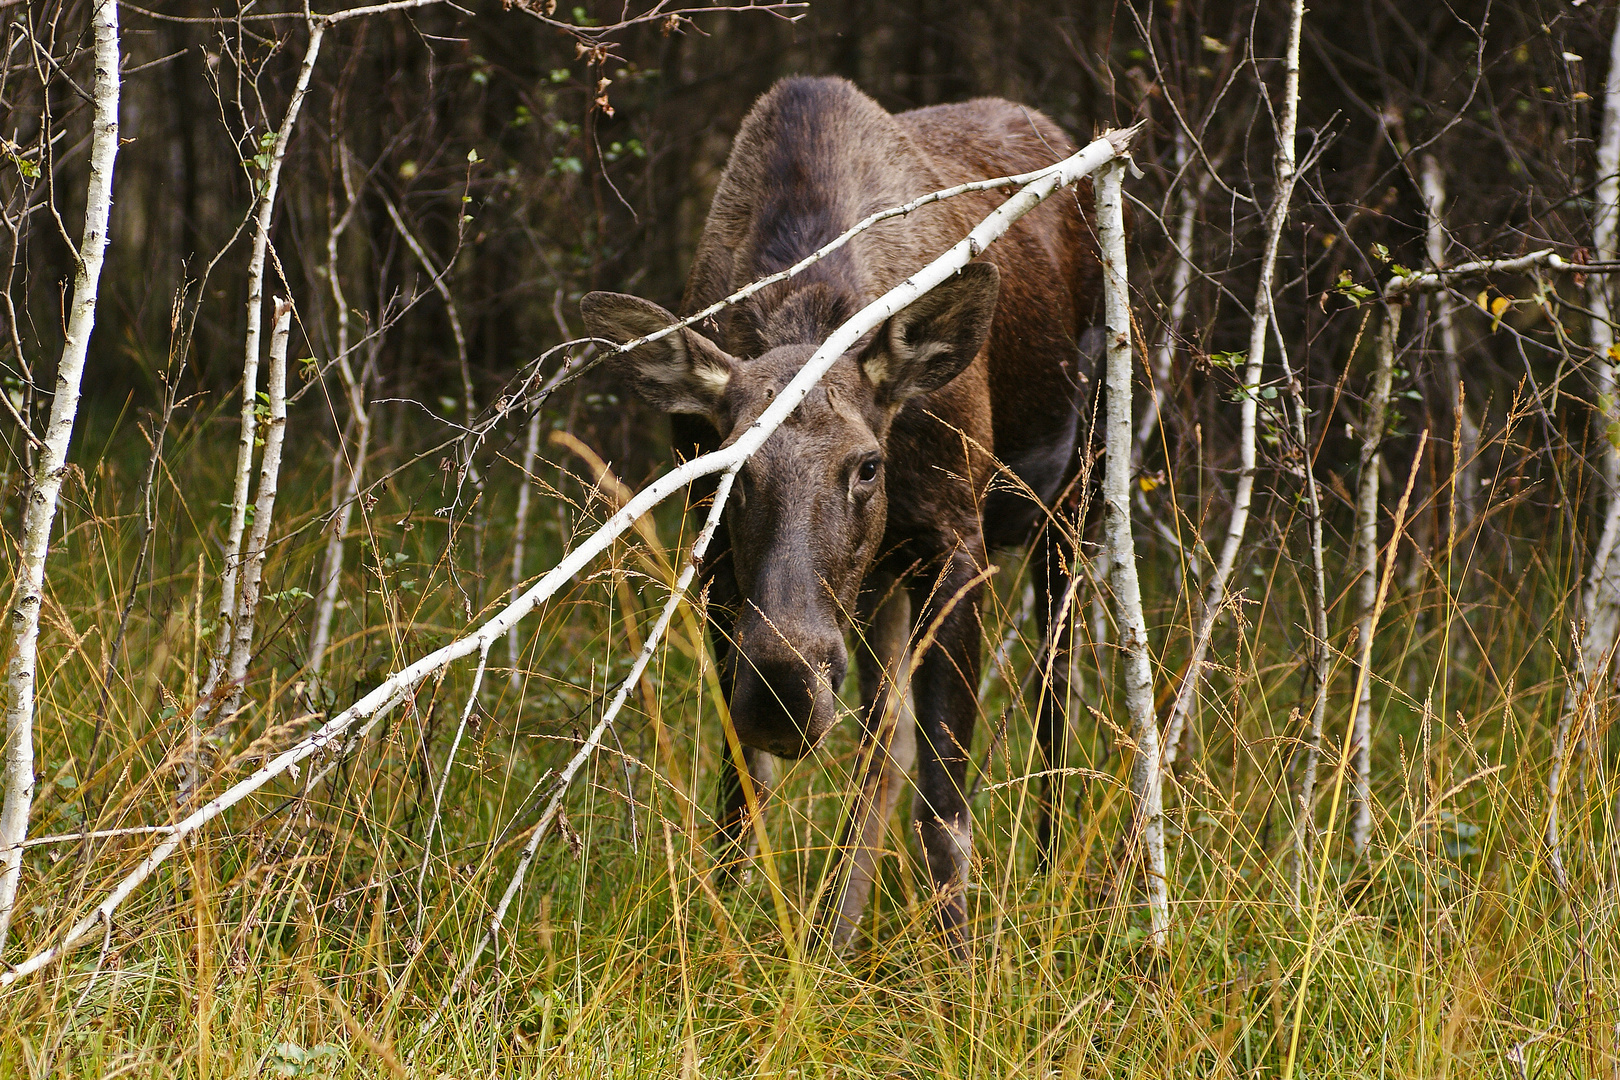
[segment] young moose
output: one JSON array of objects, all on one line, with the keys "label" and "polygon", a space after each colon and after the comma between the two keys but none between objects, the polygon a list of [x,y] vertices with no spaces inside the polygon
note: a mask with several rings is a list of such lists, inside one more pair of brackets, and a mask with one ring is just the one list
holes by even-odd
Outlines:
[{"label": "young moose", "polygon": [[[871,887],[886,825],[915,758],[915,814],[946,939],[959,954],[967,950],[965,888],[972,833],[966,795],[981,657],[980,597],[989,548],[1038,542],[1043,634],[1065,592],[1072,561],[1073,523],[1054,519],[1080,474],[1090,366],[1078,343],[1095,320],[1101,289],[1099,260],[1084,189],[1052,197],[959,274],[910,305],[843,357],[742,470],[725,514],[729,546],[709,560],[711,621],[732,720],[756,786],[769,783],[769,754],[796,759],[815,747],[835,722],[848,660],[844,631],[855,625],[867,772],[841,840],[848,860],[831,907],[830,941],[841,950],[852,940]],[[1075,152],[1068,138],[1041,113],[995,98],[890,115],[846,80],[797,78],[781,82],[757,102],[742,124],[714,198],[681,306],[690,313],[797,262],[870,213],[967,180],[1030,172]],[[813,266],[706,321],[615,358],[626,383],[646,402],[673,415],[678,450],[711,449],[745,430],[836,326],[953,245],[1008,195],[994,191],[949,199],[872,228]],[[591,335],[623,343],[670,325],[675,317],[645,299],[599,292],[584,297],[582,310]],[[1067,664],[1053,663],[1037,709],[1038,741],[1051,765],[1062,745]],[[722,860],[734,862],[748,830],[740,780],[729,765],[721,784]],[[1051,843],[1051,777],[1043,781],[1041,844]]]}]

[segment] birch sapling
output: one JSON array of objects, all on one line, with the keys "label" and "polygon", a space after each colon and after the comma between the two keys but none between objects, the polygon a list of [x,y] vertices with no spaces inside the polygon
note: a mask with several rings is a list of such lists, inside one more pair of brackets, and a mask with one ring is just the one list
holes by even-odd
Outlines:
[{"label": "birch sapling", "polygon": [[[1545,837],[1550,867],[1561,889],[1568,886],[1561,846],[1559,803],[1564,770],[1574,749],[1572,738],[1593,697],[1609,683],[1609,671],[1620,635],[1620,501],[1620,448],[1612,434],[1620,422],[1620,404],[1616,403],[1615,337],[1608,275],[1592,275],[1587,280],[1593,388],[1598,406],[1599,445],[1602,449],[1600,497],[1605,513],[1599,541],[1591,556],[1582,597],[1583,632],[1578,647],[1577,665],[1568,687],[1555,731],[1548,777],[1548,804]],[[1593,249],[1596,262],[1609,263],[1620,254],[1620,117],[1620,28],[1618,24],[1611,41],[1610,64],[1605,83],[1603,117],[1597,155],[1593,218]]]},{"label": "birch sapling", "polygon": [[[1455,412],[1455,427],[1460,435],[1453,450],[1454,495],[1456,504],[1454,530],[1458,535],[1473,521],[1478,509],[1480,424],[1468,403],[1460,365],[1454,301],[1449,291],[1441,289],[1435,295],[1435,310],[1441,353],[1439,366],[1448,400]],[[1430,266],[1437,269],[1445,266],[1448,240],[1443,214],[1446,197],[1444,172],[1437,158],[1426,153],[1421,162],[1420,179],[1426,211],[1426,249]]]},{"label": "birch sapling", "polygon": [[[538,406],[533,406],[527,426],[524,449],[521,465],[522,472],[515,515],[512,555],[510,597],[515,600],[521,593],[533,484],[534,470],[538,460],[541,414]],[[518,629],[514,626],[508,633],[507,646],[511,683],[514,689],[520,689],[523,675],[520,670],[520,643]]]},{"label": "birch sapling", "polygon": [[375,14],[432,6],[442,0],[392,0],[386,3],[359,7],[325,15],[306,12],[305,21],[309,36],[291,97],[279,127],[270,139],[269,158],[262,177],[253,177],[257,193],[253,216],[253,236],[247,271],[246,329],[244,339],[244,384],[241,435],[221,579],[217,642],[205,687],[189,718],[192,749],[181,767],[178,799],[182,805],[190,799],[207,753],[205,730],[216,709],[220,678],[229,662],[234,623],[249,484],[251,480],[255,421],[250,412],[256,409],[257,375],[262,336],[263,288],[270,233],[281,172],[289,143],[309,87],[327,29],[338,23]]},{"label": "birch sapling", "polygon": [[223,734],[212,722],[218,711],[218,695],[230,685],[224,681],[234,646],[243,539],[257,432],[257,379],[262,333],[263,284],[274,207],[287,146],[299,114],[329,21],[321,18],[308,19],[310,36],[288,107],[271,142],[269,160],[262,177],[254,177],[257,187],[252,245],[247,270],[247,298],[242,403],[238,451],[221,575],[215,648],[211,656],[208,676],[200,696],[189,717],[189,748],[180,765],[176,801],[182,806],[190,802],[211,757],[210,744]]},{"label": "birch sapling", "polygon": [[1131,518],[1130,482],[1132,471],[1132,330],[1128,291],[1122,186],[1125,163],[1117,160],[1104,167],[1096,182],[1097,223],[1103,270],[1107,335],[1105,441],[1105,470],[1102,488],[1105,538],[1122,663],[1122,673],[1131,739],[1137,745],[1130,773],[1135,812],[1134,829],[1141,845],[1150,919],[1150,944],[1158,953],[1167,950],[1169,922],[1159,737],[1146,626],[1142,607]]},{"label": "birch sapling", "polygon": [[[341,431],[332,458],[333,479],[332,514],[322,566],[315,618],[307,652],[307,666],[312,676],[320,676],[329,642],[345,561],[346,535],[359,494],[370,442],[371,426],[367,389],[374,366],[375,337],[368,341],[368,359],[357,378],[350,356],[350,328],[349,313],[338,264],[340,239],[359,204],[350,176],[347,148],[338,146],[340,173],[348,200],[348,208],[330,227],[327,240],[327,279],[334,306],[336,325],[336,363],[349,414],[347,431]],[[356,443],[351,451],[346,435],[352,434]]]},{"label": "birch sapling", "polygon": [[1173,360],[1180,328],[1187,309],[1194,267],[1192,250],[1198,213],[1213,178],[1213,172],[1203,171],[1196,185],[1186,184],[1185,177],[1190,165],[1187,132],[1178,127],[1176,149],[1177,172],[1183,177],[1174,243],[1175,247],[1175,264],[1169,288],[1170,301],[1159,341],[1152,354],[1153,397],[1136,434],[1133,460],[1139,468],[1148,444],[1160,427],[1173,375]]},{"label": "birch sapling", "polygon": [[[1379,587],[1377,571],[1380,473],[1383,465],[1381,450],[1390,402],[1395,354],[1403,306],[1398,302],[1386,302],[1375,348],[1375,368],[1362,422],[1358,481],[1353,532],[1357,575],[1354,591],[1357,635],[1356,644],[1358,687],[1350,747],[1353,810],[1350,832],[1356,856],[1365,855],[1372,827],[1372,797],[1371,792],[1372,684],[1371,661]],[[1391,560],[1400,539],[1392,539]]]},{"label": "birch sapling", "polygon": [[9,651],[4,700],[6,731],[3,801],[0,805],[0,952],[4,947],[14,914],[35,781],[33,735],[39,618],[43,601],[45,564],[78,406],[88,344],[94,328],[100,275],[108,239],[114,165],[119,142],[118,113],[121,93],[118,9],[114,0],[98,0],[92,8],[94,69],[90,172],[72,301],[43,444],[36,458],[22,515],[22,535],[8,618]]},{"label": "birch sapling", "polygon": [[1297,125],[1303,0],[1292,0],[1276,161],[1276,188],[1269,211],[1242,383],[1239,446],[1239,468],[1226,535],[1214,567],[1195,626],[1191,655],[1168,719],[1163,743],[1165,769],[1174,765],[1183,729],[1195,701],[1213,630],[1227,603],[1228,586],[1246,531],[1255,482],[1258,409],[1265,351],[1274,306],[1273,287],[1278,248],[1287,219],[1297,172],[1295,142]]},{"label": "birch sapling", "polygon": [[239,706],[252,653],[257,607],[260,599],[263,567],[268,553],[269,536],[277,494],[280,465],[286,430],[286,363],[293,311],[292,301],[278,298],[276,302],[267,376],[268,415],[265,424],[264,447],[256,496],[253,525],[243,556],[239,600],[232,624],[234,635],[226,675],[228,679],[219,715],[228,722]]},{"label": "birch sapling", "polygon": [[1304,488],[1308,546],[1310,559],[1308,582],[1309,693],[1305,735],[1295,813],[1291,877],[1296,905],[1303,902],[1310,865],[1311,846],[1315,836],[1314,806],[1322,735],[1325,723],[1330,665],[1321,499],[1314,471],[1314,449],[1310,441],[1303,376],[1290,375],[1290,394],[1293,416],[1293,436],[1300,455],[1300,473]]}]

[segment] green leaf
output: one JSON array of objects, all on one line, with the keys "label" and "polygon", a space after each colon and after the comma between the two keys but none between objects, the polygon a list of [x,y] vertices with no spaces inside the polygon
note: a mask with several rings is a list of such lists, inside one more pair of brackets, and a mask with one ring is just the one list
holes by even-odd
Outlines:
[{"label": "green leaf", "polygon": [[1390,254],[1388,248],[1381,243],[1374,243],[1371,248],[1372,257],[1378,261],[1387,264],[1390,260]]},{"label": "green leaf", "polygon": [[1359,305],[1363,301],[1375,295],[1371,289],[1355,284],[1350,270],[1343,270],[1340,275],[1334,287],[1335,291],[1352,299]]}]

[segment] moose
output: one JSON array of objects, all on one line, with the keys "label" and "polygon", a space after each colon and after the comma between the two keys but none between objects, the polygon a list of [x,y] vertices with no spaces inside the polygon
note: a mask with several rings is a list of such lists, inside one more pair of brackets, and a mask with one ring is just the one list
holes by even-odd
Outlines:
[{"label": "moose", "polygon": [[[971,847],[968,760],[978,709],[982,593],[992,550],[1036,543],[1037,625],[1057,654],[1067,647],[1058,608],[1073,572],[1076,523],[1085,505],[1094,352],[1103,282],[1085,183],[1044,203],[962,271],[900,311],[841,358],[740,472],[725,514],[724,544],[706,560],[711,635],[735,733],[752,782],[762,793],[771,781],[771,756],[799,758],[814,749],[837,720],[853,629],[862,706],[862,778],[839,841],[844,860],[819,928],[837,951],[852,943],[871,889],[888,820],[915,763],[914,823],[924,849],[939,927],[956,955],[969,952],[966,888]],[[1026,173],[1073,154],[1071,140],[1044,114],[1004,100],[987,98],[893,114],[839,78],[789,78],[759,98],[741,125],[721,176],[681,301],[683,313],[699,312],[751,282],[794,265],[871,213],[968,180]],[[993,190],[944,199],[869,229],[799,273],[680,331],[611,358],[632,393],[670,416],[678,454],[714,449],[745,430],[837,326],[958,241],[1007,196]],[[622,345],[677,322],[663,307],[633,296],[593,291],[580,305],[590,334]],[[1039,830],[1043,864],[1054,836],[1051,774],[1064,740],[1067,664],[1053,663],[1036,707],[1037,740],[1046,762]],[[750,834],[742,777],[729,759],[720,781],[720,864],[738,865]]]}]

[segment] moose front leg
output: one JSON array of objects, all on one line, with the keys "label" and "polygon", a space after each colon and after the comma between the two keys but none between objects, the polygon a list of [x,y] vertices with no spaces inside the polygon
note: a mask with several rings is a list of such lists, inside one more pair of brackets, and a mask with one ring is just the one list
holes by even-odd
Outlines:
[{"label": "moose front leg", "polygon": [[895,587],[894,578],[884,575],[869,580],[866,592],[862,593],[860,619],[863,631],[856,655],[863,703],[863,738],[856,758],[861,782],[841,831],[838,857],[827,907],[821,920],[834,952],[843,953],[854,938],[874,883],[887,826],[910,771],[915,751],[915,719],[908,693],[907,647],[911,629],[909,594]]},{"label": "moose front leg", "polygon": [[919,639],[934,638],[917,665],[912,685],[917,712],[917,793],[913,801],[914,822],[922,842],[935,893],[936,913],[947,945],[960,960],[968,957],[966,890],[972,843],[972,821],[966,798],[966,772],[978,707],[977,694],[981,632],[979,600],[983,585],[979,575],[985,559],[981,545],[971,552],[960,550],[950,556],[938,582],[921,582],[913,591],[913,604],[920,610]]}]

